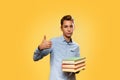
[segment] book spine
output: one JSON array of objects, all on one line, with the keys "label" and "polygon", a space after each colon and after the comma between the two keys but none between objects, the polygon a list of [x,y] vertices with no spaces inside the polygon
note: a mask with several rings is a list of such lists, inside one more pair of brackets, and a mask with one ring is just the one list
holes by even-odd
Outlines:
[{"label": "book spine", "polygon": [[85,60],[80,60],[76,62],[72,61],[63,61],[62,64],[77,64],[83,62],[85,62]]},{"label": "book spine", "polygon": [[68,67],[70,68],[66,67],[62,67],[62,69],[74,69],[75,70],[82,67],[85,67],[85,64],[76,68],[72,68]]},{"label": "book spine", "polygon": [[77,68],[81,66],[85,65],[85,63],[80,63],[82,64],[72,65],[70,64],[69,66],[69,64],[67,65],[65,64],[66,65],[62,64],[62,68]]}]

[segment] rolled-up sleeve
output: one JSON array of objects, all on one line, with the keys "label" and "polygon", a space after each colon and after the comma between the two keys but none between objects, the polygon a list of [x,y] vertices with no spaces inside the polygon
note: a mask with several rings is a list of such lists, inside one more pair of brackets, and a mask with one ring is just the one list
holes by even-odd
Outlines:
[{"label": "rolled-up sleeve", "polygon": [[40,50],[37,48],[34,53],[33,58],[34,61],[37,61],[41,59],[45,56],[49,54],[50,53],[52,49],[51,48],[49,49]]}]

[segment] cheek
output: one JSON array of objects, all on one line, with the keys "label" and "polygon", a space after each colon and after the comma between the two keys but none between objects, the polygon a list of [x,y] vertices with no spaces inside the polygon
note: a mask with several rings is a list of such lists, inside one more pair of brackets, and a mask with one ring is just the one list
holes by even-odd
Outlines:
[{"label": "cheek", "polygon": [[68,30],[65,28],[60,29],[63,31],[61,32],[65,32],[64,33]]},{"label": "cheek", "polygon": [[72,28],[71,30],[73,33],[74,29],[74,28]]},{"label": "cheek", "polygon": [[72,33],[74,30],[75,29],[72,29]]}]

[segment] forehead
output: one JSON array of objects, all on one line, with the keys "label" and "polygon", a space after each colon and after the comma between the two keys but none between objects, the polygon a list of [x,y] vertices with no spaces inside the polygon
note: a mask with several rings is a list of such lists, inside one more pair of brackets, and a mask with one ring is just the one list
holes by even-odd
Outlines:
[{"label": "forehead", "polygon": [[69,20],[64,20],[63,23],[63,25],[73,25],[73,21]]}]

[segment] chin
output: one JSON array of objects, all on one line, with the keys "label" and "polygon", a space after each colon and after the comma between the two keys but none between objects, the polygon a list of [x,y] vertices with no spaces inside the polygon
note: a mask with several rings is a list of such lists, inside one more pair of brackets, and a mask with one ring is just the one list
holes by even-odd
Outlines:
[{"label": "chin", "polygon": [[70,38],[71,38],[72,35],[68,35],[65,37]]}]

